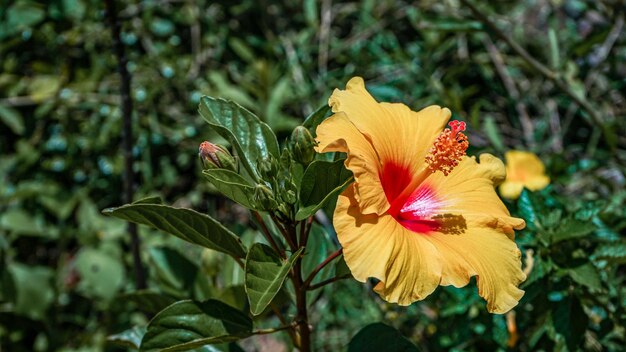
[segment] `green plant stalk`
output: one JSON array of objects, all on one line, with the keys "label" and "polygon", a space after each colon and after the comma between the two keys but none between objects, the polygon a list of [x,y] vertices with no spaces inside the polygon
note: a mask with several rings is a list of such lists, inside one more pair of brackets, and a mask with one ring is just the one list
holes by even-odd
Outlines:
[{"label": "green plant stalk", "polygon": [[298,341],[295,341],[298,348],[303,352],[311,352],[311,332],[308,321],[308,314],[306,296],[307,292],[302,277],[302,257],[297,260],[294,266],[294,275],[292,278],[296,293],[296,307],[297,311],[296,320],[298,335]]},{"label": "green plant stalk", "polygon": [[[306,286],[304,283],[302,273],[302,263],[303,255],[296,262],[294,266],[293,275],[292,279],[296,293],[296,307],[297,311],[296,320],[298,335],[299,339],[298,344],[300,351],[305,352],[311,352],[311,329],[309,328],[308,317],[307,301],[306,297],[307,293]],[[287,235],[296,241],[297,241],[297,227],[298,223],[287,225]],[[306,247],[306,241],[300,241],[299,247]],[[301,222],[298,222],[302,225],[305,225]]]},{"label": "green plant stalk", "polygon": [[294,324],[290,324],[288,325],[284,325],[276,328],[260,329],[253,331],[253,334],[256,335],[270,334],[276,332],[284,330],[292,329]]},{"label": "green plant stalk", "polygon": [[[306,286],[303,279],[302,267],[302,255],[296,261],[289,275],[294,286],[294,290],[296,295],[296,307],[297,313],[293,323],[296,328],[296,334],[291,335],[295,347],[304,352],[311,352],[311,330],[308,323],[307,294]],[[299,225],[303,234],[302,228],[306,225],[304,221],[296,222],[282,220],[274,214],[270,213],[271,218],[289,245],[292,251],[296,251],[302,247],[306,247],[306,236],[301,236],[299,244],[298,241],[297,229]]]},{"label": "green plant stalk", "polygon": [[[122,145],[124,160],[124,167],[123,184],[124,190],[123,195],[125,203],[132,203],[133,199],[134,187],[133,157],[132,152],[133,147],[132,142],[132,115],[133,107],[130,90],[131,84],[131,76],[127,68],[127,59],[121,37],[121,24],[117,12],[115,0],[105,0],[106,12],[111,28],[115,52],[117,59],[117,67],[120,78],[120,88],[122,115],[123,120],[122,137]],[[132,253],[135,278],[135,285],[137,289],[143,289],[147,287],[147,281],[144,268],[141,260],[140,251],[141,242],[139,237],[136,224],[130,222],[127,227],[131,238],[131,249]]]},{"label": "green plant stalk", "polygon": [[281,233],[287,242],[290,248],[293,252],[297,251],[298,247],[297,245],[297,241],[294,233],[294,236],[290,235],[296,231],[287,231],[283,226],[283,222],[279,220],[279,219],[274,213],[270,213],[270,216]]},{"label": "green plant stalk", "polygon": [[256,211],[252,211],[252,213],[259,224],[262,230],[263,235],[264,235],[268,242],[277,253],[285,260],[286,256],[284,252],[284,250],[281,250],[282,246],[279,247],[277,243],[274,239],[273,236],[267,227],[262,218],[260,214]]}]

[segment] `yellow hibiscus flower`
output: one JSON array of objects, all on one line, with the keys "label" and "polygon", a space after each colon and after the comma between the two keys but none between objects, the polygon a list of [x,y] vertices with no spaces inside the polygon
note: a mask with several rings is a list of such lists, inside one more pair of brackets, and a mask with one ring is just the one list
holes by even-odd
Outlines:
[{"label": "yellow hibiscus flower", "polygon": [[451,115],[448,109],[433,105],[415,113],[403,104],[376,102],[366,89],[362,78],[356,77],[349,81],[345,90],[335,90],[329,100],[333,115],[317,127],[318,152],[347,152],[346,167],[353,172],[356,181],[339,196],[334,215],[334,225],[344,252],[345,261],[356,279],[364,283],[370,276],[380,280],[374,289],[385,300],[402,305],[408,305],[429,295],[440,285],[466,286],[472,276],[476,275],[480,295],[485,298],[489,312],[505,313],[515,306],[524,293],[517,286],[526,278],[521,269],[521,254],[514,241],[514,229],[522,229],[525,225],[524,220],[512,217],[493,188],[505,179],[504,163],[492,155],[482,154],[479,160],[464,155],[467,143],[462,122],[452,121],[449,128],[444,129]]},{"label": "yellow hibiscus flower", "polygon": [[499,188],[500,194],[504,197],[510,199],[517,199],[520,195],[524,187],[532,191],[540,190],[544,188],[550,183],[550,179],[545,173],[545,167],[539,157],[533,153],[524,151],[513,150],[505,153],[506,167],[506,178]]}]

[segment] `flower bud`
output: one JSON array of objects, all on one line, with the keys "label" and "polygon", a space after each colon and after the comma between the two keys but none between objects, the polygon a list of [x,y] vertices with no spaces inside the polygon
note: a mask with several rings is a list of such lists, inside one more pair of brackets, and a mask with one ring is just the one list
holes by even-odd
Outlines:
[{"label": "flower bud", "polygon": [[262,184],[258,184],[255,188],[253,196],[253,202],[263,210],[274,210],[278,205],[274,197],[274,195],[270,188]]},{"label": "flower bud", "polygon": [[225,147],[205,141],[199,145],[199,156],[201,159],[205,168],[209,169],[218,168],[227,169],[238,173],[238,163],[236,159]]},{"label": "flower bud", "polygon": [[303,126],[297,126],[292,133],[291,137],[291,141],[293,144],[293,152],[295,160],[302,164],[306,165],[313,161],[315,154],[314,145],[315,147],[315,141],[308,129]]},{"label": "flower bud", "polygon": [[296,193],[292,190],[288,190],[283,193],[283,197],[284,199],[287,203],[292,205],[296,203],[297,201],[297,197]]},{"label": "flower bud", "polygon": [[278,170],[278,166],[276,160],[272,155],[268,155],[267,158],[261,159],[257,163],[257,168],[261,176],[266,180],[271,180],[275,178],[277,174]]},{"label": "flower bud", "polygon": [[281,199],[288,203],[292,205],[296,203],[297,201],[297,193],[298,189],[296,185],[294,184],[292,180],[286,180],[282,186],[283,190],[281,193]]}]

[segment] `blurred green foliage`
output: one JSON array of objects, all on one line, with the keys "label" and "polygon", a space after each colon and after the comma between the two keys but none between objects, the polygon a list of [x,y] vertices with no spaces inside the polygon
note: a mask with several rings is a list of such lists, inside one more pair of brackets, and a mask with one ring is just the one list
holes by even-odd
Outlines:
[{"label": "blurred green foliage", "polygon": [[[396,328],[413,343],[428,350],[619,350],[626,344],[624,267],[626,263],[625,218],[626,128],[626,44],[623,8],[619,1],[498,1],[478,8],[532,55],[567,82],[569,88],[598,112],[602,121],[594,121],[570,96],[516,53],[457,1],[280,1],[152,1],[119,2],[123,41],[128,55],[134,106],[135,169],[139,178],[135,198],[157,194],[170,203],[213,213],[249,246],[259,234],[248,228],[251,221],[245,210],[219,197],[202,177],[196,155],[200,140],[220,141],[196,112],[202,94],[229,98],[254,112],[276,131],[281,144],[295,127],[353,75],[364,76],[372,93],[380,100],[405,102],[415,109],[434,103],[451,108],[455,117],[468,121],[472,155],[485,151],[500,155],[508,149],[531,149],[545,160],[553,184],[544,191],[525,194],[509,208],[527,221],[527,228],[518,234],[517,242],[533,263],[528,280],[522,286],[527,291],[513,318],[488,314],[473,285],[463,289],[441,288],[432,296],[407,308],[385,304],[365,285],[345,280],[317,295],[312,312],[316,350],[346,349],[351,338],[366,324],[381,321]],[[83,350],[116,349],[105,337],[141,324],[175,300],[219,298],[237,308],[246,304],[243,275],[232,259],[141,227],[142,258],[149,271],[149,290],[135,292],[129,240],[124,222],[103,218],[100,209],[121,204],[122,168],[119,80],[110,32],[101,1],[67,0],[41,2],[18,0],[0,4],[0,345],[10,351]],[[329,240],[314,242],[311,251],[324,259],[333,230],[326,224],[313,229]],[[272,341],[258,339],[240,343],[246,350],[271,346]],[[133,331],[112,340],[127,341],[138,333]]]}]

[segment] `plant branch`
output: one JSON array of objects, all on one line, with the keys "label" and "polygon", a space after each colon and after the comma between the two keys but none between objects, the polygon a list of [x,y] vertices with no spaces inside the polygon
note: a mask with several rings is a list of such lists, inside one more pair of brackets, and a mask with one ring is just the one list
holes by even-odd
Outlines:
[{"label": "plant branch", "polygon": [[[123,195],[125,204],[133,202],[134,184],[133,159],[132,150],[132,112],[133,110],[130,92],[131,80],[131,76],[127,69],[127,59],[125,53],[125,49],[120,37],[121,25],[117,13],[114,0],[106,0],[105,2],[107,17],[109,21],[111,28],[115,52],[117,59],[117,68],[120,78],[120,83],[121,105],[123,123],[122,134],[122,147],[124,159],[124,173],[123,177],[124,189]],[[133,259],[135,278],[135,285],[137,289],[143,289],[147,287],[145,272],[141,261],[140,250],[140,242],[136,224],[129,222],[128,229],[131,239],[131,248]]]},{"label": "plant branch", "polygon": [[594,123],[601,127],[604,125],[601,117],[597,111],[585,98],[575,93],[566,82],[561,77],[558,73],[553,71],[536,59],[508,35],[497,26],[488,16],[484,14],[469,0],[460,0],[462,4],[469,8],[473,15],[490,29],[510,46],[512,50],[528,63],[534,69],[553,82],[557,87],[571,98],[588,113]]},{"label": "plant branch", "polygon": [[340,249],[332,253],[321,263],[313,270],[304,283],[304,288],[307,289],[317,274],[327,265],[332,261],[343,253],[343,249],[341,247]]},{"label": "plant branch", "polygon": [[295,239],[291,237],[290,233],[288,233],[286,229],[282,226],[282,221],[281,221],[277,218],[275,214],[271,213],[270,212],[270,216],[281,233],[287,242],[290,248],[293,252],[297,251],[298,247],[297,247]]},{"label": "plant branch", "polygon": [[353,275],[350,274],[344,274],[346,275],[338,276],[334,277],[320,282],[309,286],[306,290],[312,291],[327,285],[331,283],[333,283],[337,281],[349,278]]},{"label": "plant branch", "polygon": [[294,344],[303,352],[309,352],[311,349],[311,331],[308,322],[308,315],[306,298],[307,292],[306,288],[302,280],[302,259],[300,256],[297,260],[294,266],[294,274],[292,278],[296,294],[296,305],[297,313],[295,321],[297,325],[298,337],[294,340]]},{"label": "plant branch", "polygon": [[243,270],[245,271],[245,266],[244,262],[240,258],[233,256],[232,257],[235,261],[242,269]]},{"label": "plant branch", "polygon": [[275,241],[273,236],[267,227],[260,214],[256,211],[252,211],[252,213],[259,224],[262,230],[262,232],[267,240],[276,252],[284,258],[286,257],[284,252],[285,251],[281,250],[282,246],[278,246],[277,242]]},{"label": "plant branch", "polygon": [[259,329],[252,332],[255,335],[271,334],[272,333],[288,329],[294,328],[296,324],[294,323],[274,328],[263,329]]},{"label": "plant branch", "polygon": [[302,235],[301,236],[301,244],[302,246],[306,246],[308,242],[308,238],[310,233],[311,227],[312,229],[313,216],[311,216],[307,219],[306,223],[301,223],[301,227],[302,226],[304,231]]}]

